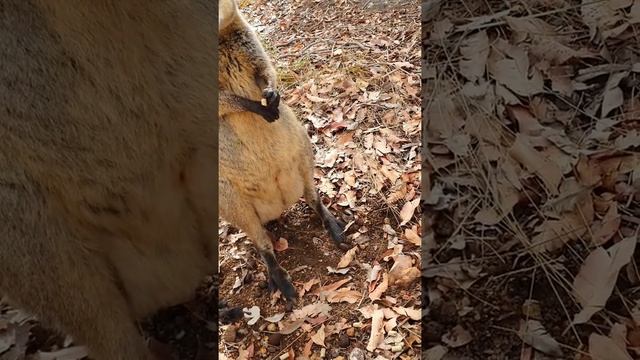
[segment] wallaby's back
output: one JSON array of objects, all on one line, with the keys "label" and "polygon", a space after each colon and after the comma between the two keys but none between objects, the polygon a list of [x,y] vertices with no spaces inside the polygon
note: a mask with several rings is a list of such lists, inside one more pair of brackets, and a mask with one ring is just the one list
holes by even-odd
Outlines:
[{"label": "wallaby's back", "polygon": [[216,228],[214,191],[216,176],[212,168],[216,152],[215,109],[215,26],[214,3],[206,0],[157,2],[96,0],[90,1],[6,0],[0,8],[0,127],[0,293],[87,344],[96,359],[150,359],[132,321],[163,306],[187,300],[204,274],[215,270]]}]

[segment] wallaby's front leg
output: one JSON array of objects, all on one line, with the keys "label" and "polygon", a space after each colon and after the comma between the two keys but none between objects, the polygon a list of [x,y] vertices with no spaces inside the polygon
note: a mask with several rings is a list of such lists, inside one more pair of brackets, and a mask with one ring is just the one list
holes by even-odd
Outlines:
[{"label": "wallaby's front leg", "polygon": [[[263,106],[260,101],[256,101],[242,97],[227,91],[221,91],[219,95],[219,118],[221,119],[230,114],[235,113],[248,111],[262,116],[267,122],[272,122],[279,118],[279,111],[277,107],[275,108],[267,106]],[[279,95],[275,94],[279,105]],[[271,95],[272,98],[275,95]]]}]

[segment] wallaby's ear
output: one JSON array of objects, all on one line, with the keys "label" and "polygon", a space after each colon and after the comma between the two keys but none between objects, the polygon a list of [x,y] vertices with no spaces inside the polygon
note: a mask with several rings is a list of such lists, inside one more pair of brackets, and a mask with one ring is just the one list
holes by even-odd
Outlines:
[{"label": "wallaby's ear", "polygon": [[233,20],[236,15],[237,9],[237,5],[235,0],[220,0],[219,3],[219,31],[225,29]]}]

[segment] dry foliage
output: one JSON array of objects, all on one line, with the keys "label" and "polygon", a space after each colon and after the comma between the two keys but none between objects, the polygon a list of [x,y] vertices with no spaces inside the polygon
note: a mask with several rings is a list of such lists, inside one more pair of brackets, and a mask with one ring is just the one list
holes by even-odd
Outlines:
[{"label": "dry foliage", "polygon": [[504,359],[573,358],[631,359],[640,357],[638,304],[640,300],[637,243],[640,230],[640,68],[640,1],[636,0],[502,0],[428,1],[423,2],[423,85],[425,100],[423,141],[425,149],[423,202],[427,203],[422,274],[426,285],[427,310],[425,356],[429,359],[460,358]]}]

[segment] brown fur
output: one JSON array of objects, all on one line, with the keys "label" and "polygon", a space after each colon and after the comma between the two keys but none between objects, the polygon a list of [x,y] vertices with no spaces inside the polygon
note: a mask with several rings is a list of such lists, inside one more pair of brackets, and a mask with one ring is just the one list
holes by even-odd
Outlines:
[{"label": "brown fur", "polygon": [[75,337],[78,342],[88,345],[94,360],[151,359],[134,321],[162,307],[188,300],[203,277],[216,269],[215,171],[211,166],[216,148],[214,91],[215,79],[215,3],[207,0],[157,2],[94,0],[90,1],[6,0],[0,8],[0,188],[0,291],[12,302]]},{"label": "brown fur", "polygon": [[[248,112],[227,113],[220,121],[219,194],[219,208],[221,217],[239,227],[253,240],[268,269],[271,286],[280,290],[290,300],[294,299],[295,291],[286,272],[276,262],[271,241],[263,225],[279,216],[303,196],[308,204],[320,215],[333,240],[342,245],[342,235],[343,225],[339,223],[320,201],[313,180],[314,157],[312,146],[305,129],[288,106],[279,104],[280,119],[272,123],[260,121],[258,115]],[[227,31],[234,26],[245,26],[240,30],[235,30],[236,34],[232,41],[221,33],[219,52],[219,79],[228,79],[225,85],[235,93],[255,99],[260,95],[260,89],[254,82],[256,71],[255,63],[243,45],[254,49],[255,35],[242,19],[235,6],[228,4],[231,0],[223,0],[220,8],[235,9],[234,21],[226,26]],[[240,43],[239,38],[252,39]]]}]

